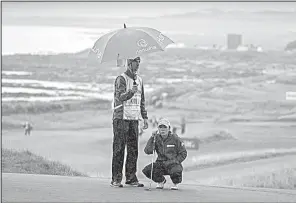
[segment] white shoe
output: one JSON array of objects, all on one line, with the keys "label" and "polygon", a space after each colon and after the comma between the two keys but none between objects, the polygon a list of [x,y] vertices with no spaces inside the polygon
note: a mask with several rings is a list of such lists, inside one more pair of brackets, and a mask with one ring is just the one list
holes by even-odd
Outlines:
[{"label": "white shoe", "polygon": [[171,186],[171,190],[178,190],[178,185],[177,184],[173,184],[173,186]]},{"label": "white shoe", "polygon": [[165,182],[166,184],[166,178],[163,182],[157,183],[156,189],[163,189],[164,187]]}]

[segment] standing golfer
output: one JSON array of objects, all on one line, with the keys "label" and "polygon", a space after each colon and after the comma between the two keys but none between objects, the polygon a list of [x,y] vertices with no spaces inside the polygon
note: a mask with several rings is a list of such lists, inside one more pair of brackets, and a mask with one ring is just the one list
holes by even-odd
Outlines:
[{"label": "standing golfer", "polygon": [[[176,134],[171,133],[170,128],[170,123],[167,119],[161,118],[158,123],[158,131],[156,131],[148,141],[144,151],[147,154],[153,154],[154,148],[158,155],[156,162],[152,164],[147,165],[142,171],[145,175],[147,177],[151,179],[151,169],[152,169],[152,180],[157,183],[157,189],[163,189],[164,185],[166,182],[164,175],[170,175],[171,180],[175,184],[170,188],[173,190],[178,190],[178,184],[182,182],[182,174],[183,168],[181,163],[186,159],[187,155],[187,151],[184,144]],[[153,170],[152,166],[153,164]]]},{"label": "standing golfer", "polygon": [[130,185],[134,186],[143,187],[144,185],[139,182],[136,175],[137,170],[138,148],[138,135],[139,131],[138,129],[140,116],[144,119],[144,124],[143,129],[148,129],[148,121],[147,112],[145,109],[144,87],[142,79],[137,74],[140,62],[140,57],[136,58],[127,60],[127,68],[126,72],[117,77],[115,83],[114,102],[113,125],[113,134],[114,132],[113,142],[112,175],[111,186],[118,187],[124,187],[121,183],[123,174],[122,174],[124,159],[125,146],[127,146],[127,155],[125,167],[126,185]]}]

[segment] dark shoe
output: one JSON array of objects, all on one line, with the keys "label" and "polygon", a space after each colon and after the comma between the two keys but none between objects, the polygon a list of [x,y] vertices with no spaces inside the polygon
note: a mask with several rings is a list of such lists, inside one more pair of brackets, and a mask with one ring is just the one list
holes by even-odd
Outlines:
[{"label": "dark shoe", "polygon": [[112,187],[123,187],[123,186],[120,182],[112,181],[110,185]]},{"label": "dark shoe", "polygon": [[131,182],[133,181],[126,181],[125,184],[128,185],[138,187],[144,187],[144,184],[140,183],[137,181]]}]

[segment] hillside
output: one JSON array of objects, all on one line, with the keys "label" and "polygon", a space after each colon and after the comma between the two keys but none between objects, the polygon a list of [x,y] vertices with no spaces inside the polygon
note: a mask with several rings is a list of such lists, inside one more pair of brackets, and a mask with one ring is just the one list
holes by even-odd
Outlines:
[{"label": "hillside", "polygon": [[[149,55],[142,58],[140,73],[143,78],[146,89],[147,105],[149,105],[153,95],[158,96],[165,92],[168,94],[165,104],[166,107],[191,111],[192,117],[196,110],[200,117],[216,119],[239,119],[247,120],[251,118],[256,119],[273,119],[289,117],[293,120],[292,114],[295,114],[295,105],[293,101],[287,101],[285,97],[286,92],[293,91],[296,83],[296,55],[283,52],[234,52],[208,51],[192,49],[168,49],[167,51]],[[58,109],[71,110],[85,108],[110,108],[109,103],[112,99],[112,93],[114,78],[125,70],[115,66],[114,62],[99,65],[94,58],[88,57],[88,50],[73,54],[47,55],[20,55],[4,56],[2,70],[4,74],[2,78],[2,92],[3,100],[7,97],[27,97],[34,96],[47,97],[52,94],[57,96],[82,97],[83,101],[59,101],[57,105],[64,105]],[[4,113],[14,112],[10,109],[25,104],[16,103],[13,107],[4,102]],[[10,75],[5,73],[8,71],[26,71],[32,73],[27,75]],[[100,101],[108,101],[104,107],[95,106],[98,102],[104,104]],[[15,92],[10,88],[28,88]],[[22,93],[29,90],[33,93]],[[53,106],[47,110],[58,108]],[[15,79],[20,81],[15,83]]]}]

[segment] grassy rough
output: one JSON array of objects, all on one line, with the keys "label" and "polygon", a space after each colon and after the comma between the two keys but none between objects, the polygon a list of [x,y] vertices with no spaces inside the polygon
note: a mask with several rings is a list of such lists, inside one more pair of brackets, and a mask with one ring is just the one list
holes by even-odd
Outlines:
[{"label": "grassy rough", "polygon": [[266,149],[262,150],[246,151],[234,152],[228,153],[224,153],[205,155],[200,156],[192,157],[191,164],[185,167],[184,171],[191,171],[218,166],[236,163],[247,162],[258,160],[267,159],[269,158],[282,156],[296,154],[296,148],[292,148],[290,149]]},{"label": "grassy rough", "polygon": [[210,184],[225,185],[231,186],[250,187],[270,188],[283,189],[296,189],[296,168],[286,168],[276,171],[272,171],[267,173],[261,174],[254,174],[246,176],[230,177],[221,177],[210,180]]},{"label": "grassy rough", "polygon": [[60,163],[56,161],[51,161],[47,160],[43,157],[34,154],[27,150],[19,151],[8,149],[2,149],[2,172],[7,173],[15,173],[38,174],[55,175],[68,176],[82,176],[86,177],[87,175],[76,171],[72,169],[68,166]]},{"label": "grassy rough", "polygon": [[111,102],[106,100],[92,99],[93,100],[79,101],[61,101],[46,103],[48,102],[11,102],[3,103],[2,106],[2,111],[3,115],[20,114],[38,114],[50,112],[64,112],[85,109],[99,110],[106,109],[110,108],[111,104],[110,105]]}]

